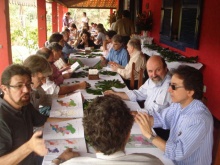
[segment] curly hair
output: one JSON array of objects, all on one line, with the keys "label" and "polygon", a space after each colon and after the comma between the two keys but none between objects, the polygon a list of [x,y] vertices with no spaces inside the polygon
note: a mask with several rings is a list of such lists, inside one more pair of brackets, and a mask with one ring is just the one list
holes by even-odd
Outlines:
[{"label": "curly hair", "polygon": [[84,113],[83,123],[85,135],[88,141],[88,143],[92,145],[96,151],[100,151],[106,155],[114,154],[116,151],[123,150],[127,141],[126,140],[128,137],[132,126],[134,121],[133,117],[130,113],[130,110],[124,102],[118,96],[112,95],[108,95],[101,97],[97,97],[89,106]]},{"label": "curly hair", "polygon": [[194,92],[193,96],[191,96],[195,99],[201,100],[203,96],[203,77],[202,73],[198,70],[192,67],[185,65],[181,65],[176,69],[172,70],[172,74],[175,75],[182,80],[183,80],[183,84],[186,90],[193,90]]}]

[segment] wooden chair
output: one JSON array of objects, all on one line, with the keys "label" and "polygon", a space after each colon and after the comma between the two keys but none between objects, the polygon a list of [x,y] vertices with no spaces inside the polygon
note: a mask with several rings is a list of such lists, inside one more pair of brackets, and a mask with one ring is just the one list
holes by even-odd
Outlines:
[{"label": "wooden chair", "polygon": [[[132,69],[130,79],[130,89],[133,90],[135,85],[135,78],[134,73],[138,71],[135,70],[135,64],[133,61],[132,65]],[[142,68],[141,68],[139,72],[138,81],[138,89],[143,83],[143,72],[144,72]]]}]

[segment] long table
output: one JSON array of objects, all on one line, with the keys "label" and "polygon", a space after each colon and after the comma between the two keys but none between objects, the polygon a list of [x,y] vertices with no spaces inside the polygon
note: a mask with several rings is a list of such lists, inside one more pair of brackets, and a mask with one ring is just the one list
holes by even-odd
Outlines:
[{"label": "long table", "polygon": [[[166,165],[174,165],[174,163],[170,160],[163,156],[163,152],[159,149],[155,147],[150,147],[146,148],[125,148],[125,150],[126,154],[135,153],[148,153],[153,155],[157,157]],[[92,89],[97,81],[109,80],[116,79],[121,81],[122,83],[123,81],[119,74],[114,75],[116,76],[101,75],[101,74],[99,75],[100,79],[98,80],[88,80],[88,77],[82,78],[76,78],[66,79],[64,82],[64,84],[71,84],[72,82],[81,81],[86,81],[91,84]],[[139,107],[140,108],[137,102],[125,101],[125,102],[127,105],[131,110],[135,110]],[[95,96],[87,93],[86,90],[79,90],[83,95],[85,99],[92,99],[97,96]],[[141,132],[139,128],[135,122],[134,124],[131,131],[132,133],[132,130],[137,130],[135,131],[139,133],[137,134],[141,134]],[[122,91],[124,92],[128,90],[128,89],[126,86],[125,88],[119,89],[114,88],[114,90]],[[95,152],[94,151],[90,146],[89,151],[91,153]],[[109,68],[104,68],[104,70],[109,70]]]},{"label": "long table", "polygon": [[[154,155],[160,159],[165,165],[173,165],[173,162],[165,157],[163,156],[163,152],[159,149],[154,146],[150,146],[145,148],[143,147],[137,148],[127,147],[126,146],[125,151],[127,154],[134,153],[148,153]],[[66,85],[78,82],[79,81],[86,81],[90,84],[92,88],[95,88],[95,83],[97,83],[99,81],[107,80],[111,80],[115,79],[118,80],[123,83],[123,81],[121,77],[117,74],[114,76],[105,75],[99,74],[99,80],[89,80],[88,77],[80,78],[72,78],[64,80],[64,84]],[[81,92],[85,99],[93,99],[98,96],[97,95],[89,94],[83,89],[79,90],[77,90]],[[125,102],[130,109],[133,110],[140,108],[137,102],[125,101]],[[140,135],[142,134],[140,130],[140,129],[136,123],[135,122],[130,133],[132,133]],[[124,92],[128,90],[128,89],[129,88],[125,87],[121,89],[112,88],[115,90]],[[88,152],[91,153],[95,153],[93,149],[90,147],[88,147]],[[50,159],[52,160],[53,159],[57,156],[53,155],[55,156],[52,155]],[[44,161],[44,165],[46,165],[50,162],[48,161]],[[103,68],[103,70],[110,70],[110,69],[106,67],[107,68]],[[83,70],[78,70],[81,71]]]}]

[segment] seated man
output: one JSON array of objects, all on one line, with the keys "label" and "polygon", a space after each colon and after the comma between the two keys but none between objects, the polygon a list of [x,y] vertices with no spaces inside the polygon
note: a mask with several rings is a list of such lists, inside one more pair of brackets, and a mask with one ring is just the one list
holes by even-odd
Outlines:
[{"label": "seated man", "polygon": [[128,64],[124,67],[120,66],[119,64],[115,64],[111,65],[112,70],[120,74],[128,88],[130,87],[130,81],[132,70],[132,64],[135,63],[135,70],[134,74],[135,84],[135,89],[137,89],[138,84],[138,80],[139,72],[141,68],[144,70],[145,70],[146,61],[144,56],[142,52],[141,51],[141,44],[139,39],[130,39],[127,45],[127,50],[130,56],[130,59]]},{"label": "seated man", "polygon": [[[160,112],[165,108],[169,106],[171,102],[171,99],[169,94],[167,91],[169,87],[169,84],[171,77],[168,71],[167,66],[163,58],[159,56],[151,56],[148,60],[146,64],[146,67],[149,78],[138,90],[130,90],[126,92],[115,92],[111,90],[105,91],[104,93],[105,95],[112,94],[120,96],[122,99],[134,101],[145,101],[144,104],[144,109],[142,110],[146,110],[150,113],[156,112]],[[157,131],[155,132],[166,140],[168,139],[168,132],[158,128],[154,130]]]},{"label": "seated man", "polygon": [[[201,100],[203,95],[203,77],[200,71],[196,69],[189,66],[180,66],[175,70],[173,71],[173,75],[171,79],[169,90],[173,103],[169,107],[165,109],[160,113],[153,112],[149,115],[145,113],[138,113],[135,118],[135,120],[139,125],[144,136],[152,141],[153,144],[163,151],[165,156],[170,159],[174,161],[175,164],[180,165],[210,165],[212,162],[213,129],[213,120],[212,116],[207,107],[203,104]],[[169,138],[166,142],[158,136],[153,136],[151,128],[154,127],[159,127],[166,129],[170,129],[170,134]]]},{"label": "seated man", "polygon": [[31,81],[31,73],[29,69],[23,66],[16,64],[7,67],[3,72],[1,78],[1,89],[3,93],[0,98],[0,160],[0,164],[11,165],[17,164],[22,165],[37,165],[42,163],[38,162],[39,158],[36,154],[43,156],[47,154],[47,150],[43,139],[40,138],[42,131],[38,131],[33,134],[33,126],[37,127],[42,126],[46,121],[53,122],[58,122],[66,119],[47,118],[47,117],[42,115],[37,111],[35,109],[31,103],[30,105],[30,95],[32,82]]},{"label": "seated man", "polygon": [[[154,156],[149,154],[132,154],[126,155],[124,151],[125,150],[125,146],[130,135],[131,128],[133,124],[133,117],[130,113],[130,110],[127,106],[119,97],[111,95],[109,96],[97,97],[89,106],[85,111],[83,119],[83,123],[85,135],[88,139],[88,143],[95,149],[96,153],[96,158],[92,158],[89,153],[87,157],[76,157],[67,161],[62,164],[65,165],[73,165],[86,164],[95,165],[104,164],[137,165],[159,165],[163,163],[160,160]],[[58,164],[62,161],[64,161],[71,157],[75,156],[71,150],[68,150],[52,161],[53,163]]]},{"label": "seated man", "polygon": [[110,50],[109,54],[108,54],[107,58],[103,57],[101,57],[102,63],[105,67],[108,63],[111,67],[111,65],[116,63],[124,67],[126,66],[129,60],[128,57],[129,56],[127,50],[124,48],[122,36],[118,35],[114,35],[112,39],[113,46]]}]

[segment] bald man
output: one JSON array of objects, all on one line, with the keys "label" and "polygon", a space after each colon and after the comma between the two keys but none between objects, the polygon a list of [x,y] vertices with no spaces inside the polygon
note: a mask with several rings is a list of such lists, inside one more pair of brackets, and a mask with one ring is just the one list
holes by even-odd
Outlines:
[{"label": "bald man", "polygon": [[[107,95],[112,94],[117,95],[123,99],[125,100],[136,101],[141,101],[145,100],[144,105],[144,109],[141,109],[141,111],[147,111],[149,115],[150,114],[154,112],[160,112],[171,104],[171,100],[170,96],[168,92],[169,85],[171,78],[171,76],[168,71],[167,66],[164,60],[161,56],[158,56],[154,55],[156,56],[151,56],[148,60],[146,64],[146,68],[149,78],[138,90],[130,90],[126,92],[115,92],[111,90],[105,91],[104,94]],[[164,132],[159,129],[159,131],[158,132],[155,128],[156,133],[160,134],[161,131],[162,137],[166,140],[168,137],[168,133],[166,131]]]}]

